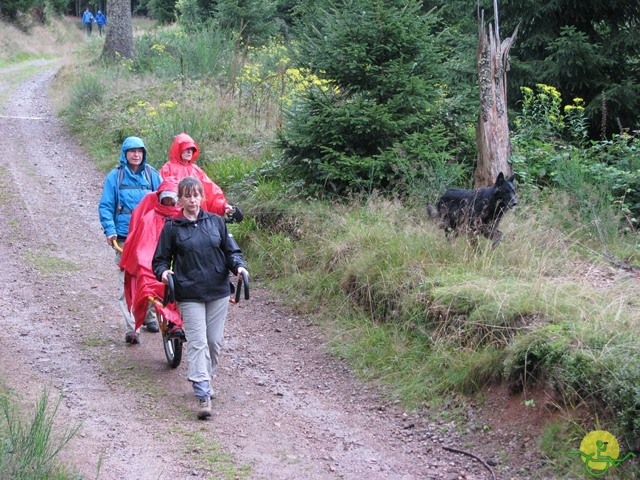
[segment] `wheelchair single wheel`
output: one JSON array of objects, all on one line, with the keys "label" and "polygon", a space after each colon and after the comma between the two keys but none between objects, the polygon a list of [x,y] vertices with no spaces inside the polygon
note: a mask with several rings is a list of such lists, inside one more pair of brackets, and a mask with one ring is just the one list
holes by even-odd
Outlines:
[{"label": "wheelchair single wheel", "polygon": [[[183,350],[183,344],[186,339],[182,331],[171,333],[170,324],[164,316],[157,312],[160,328],[162,332],[163,344],[166,358],[171,368],[177,368],[181,362]],[[162,303],[162,307],[175,302],[175,291],[173,275],[167,275],[168,284],[165,287]]]},{"label": "wheelchair single wheel", "polygon": [[183,350],[182,346],[184,341],[184,336],[175,337],[170,335],[169,325],[164,316],[157,312],[157,318],[162,334],[163,345],[166,358],[171,368],[177,368],[181,362]]},{"label": "wheelchair single wheel", "polygon": [[167,335],[163,333],[163,340],[165,355],[169,364],[171,368],[176,368],[180,365],[182,357],[183,350],[182,346],[183,342],[181,338],[171,338]]}]

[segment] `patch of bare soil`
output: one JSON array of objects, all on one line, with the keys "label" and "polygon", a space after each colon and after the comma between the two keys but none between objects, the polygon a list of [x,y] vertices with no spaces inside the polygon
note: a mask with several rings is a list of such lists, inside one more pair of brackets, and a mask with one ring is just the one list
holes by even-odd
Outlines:
[{"label": "patch of bare soil", "polygon": [[[63,397],[59,418],[60,427],[82,421],[79,432],[62,455],[86,478],[127,479],[233,478],[274,479],[480,479],[498,478],[531,478],[540,466],[536,444],[544,409],[523,406],[523,397],[508,397],[501,388],[488,394],[485,404],[470,409],[466,419],[448,422],[434,412],[408,412],[384,399],[379,390],[356,379],[345,364],[327,354],[324,339],[310,320],[290,314],[255,281],[251,299],[231,307],[221,361],[215,384],[214,417],[204,422],[195,419],[196,403],[186,376],[185,362],[175,370],[168,368],[159,334],[142,331],[140,345],[132,346],[124,344],[124,325],[116,303],[117,277],[112,251],[106,246],[96,210],[105,174],[97,170],[52,113],[45,93],[57,70],[52,64],[47,71],[20,84],[0,116],[0,252],[4,282],[0,294],[0,373],[28,406],[48,384]],[[487,465],[469,456],[442,447],[473,453]]]}]

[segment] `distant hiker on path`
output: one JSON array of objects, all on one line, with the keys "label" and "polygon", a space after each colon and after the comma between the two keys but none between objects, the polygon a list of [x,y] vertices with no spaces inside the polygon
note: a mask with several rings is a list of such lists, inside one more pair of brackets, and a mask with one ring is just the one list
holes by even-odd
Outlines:
[{"label": "distant hiker on path", "polygon": [[90,36],[92,31],[92,23],[96,21],[92,13],[90,12],[89,7],[86,7],[84,14],[83,12],[82,21],[83,25],[85,25],[86,29],[87,35]]},{"label": "distant hiker on path", "polygon": [[99,35],[102,36],[104,28],[107,22],[106,16],[99,10],[98,9],[95,19],[99,29]]}]

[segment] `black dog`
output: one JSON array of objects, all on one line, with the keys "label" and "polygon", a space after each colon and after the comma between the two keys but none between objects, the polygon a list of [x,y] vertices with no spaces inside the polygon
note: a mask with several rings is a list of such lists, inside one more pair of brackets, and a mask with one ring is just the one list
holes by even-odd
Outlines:
[{"label": "black dog", "polygon": [[460,229],[475,236],[479,234],[492,241],[492,247],[496,246],[500,241],[502,233],[498,228],[499,223],[507,210],[516,206],[518,202],[513,181],[515,176],[506,179],[501,171],[493,186],[473,190],[455,189],[449,189],[442,196],[435,207],[429,205],[426,210],[430,217],[437,219],[441,227],[445,229],[448,237],[452,232],[455,236]]}]

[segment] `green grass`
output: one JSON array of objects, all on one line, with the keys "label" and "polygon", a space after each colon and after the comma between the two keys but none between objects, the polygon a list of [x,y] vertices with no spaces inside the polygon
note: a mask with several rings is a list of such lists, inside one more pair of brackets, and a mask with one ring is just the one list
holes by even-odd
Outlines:
[{"label": "green grass", "polygon": [[16,395],[3,386],[0,390],[0,471],[3,478],[15,480],[66,480],[78,477],[55,461],[58,454],[78,431],[80,424],[76,424],[63,429],[53,427],[62,400],[62,396],[52,399],[48,388],[45,388],[37,399],[30,415],[19,407],[20,402]]},{"label": "green grass", "polygon": [[215,179],[216,183],[226,192],[234,188],[234,186],[241,185],[246,178],[254,171],[261,166],[263,162],[262,158],[255,158],[238,155],[231,155],[226,158],[219,158],[211,162],[204,166],[204,170],[210,178]]},{"label": "green grass", "polygon": [[565,475],[570,471],[576,478],[581,477],[586,477],[584,465],[574,454],[569,453],[576,448],[571,446],[579,445],[583,438],[588,432],[576,424],[569,421],[555,421],[550,423],[546,426],[540,439],[540,450],[546,455],[549,460],[547,468],[548,473],[556,475]]},{"label": "green grass", "polygon": [[[19,240],[22,235],[22,231],[20,228],[20,218],[16,215],[10,215],[5,212],[2,225],[3,233],[0,238],[0,242],[4,244],[11,244]],[[10,205],[15,203],[16,201],[17,194],[9,188],[9,169],[3,166],[0,166],[0,207],[5,209]]]},{"label": "green grass", "polygon": [[86,336],[81,339],[81,345],[88,347],[107,347],[113,343],[112,339],[108,338],[91,336]]},{"label": "green grass", "polygon": [[640,399],[634,392],[623,388],[622,383],[638,384],[638,370],[629,360],[639,355],[640,312],[637,300],[640,287],[630,275],[613,284],[593,285],[583,280],[586,271],[609,272],[610,267],[590,254],[600,247],[579,236],[539,227],[544,221],[524,205],[504,222],[505,241],[495,250],[486,241],[473,248],[463,237],[448,243],[442,233],[399,204],[382,200],[362,206],[294,205],[275,220],[248,234],[247,253],[253,273],[275,279],[272,286],[294,297],[297,307],[320,312],[319,318],[330,319],[326,328],[332,332],[336,354],[346,358],[363,377],[391,386],[391,395],[413,406],[449,395],[479,393],[486,385],[500,381],[533,384],[543,381],[551,382],[565,403],[581,400],[595,411],[608,404],[605,414],[618,433],[636,431],[637,425],[631,412]]},{"label": "green grass", "polygon": [[12,193],[8,187],[9,183],[7,179],[9,176],[9,172],[8,168],[4,166],[0,166],[0,206],[7,207],[15,198],[15,194]]},{"label": "green grass", "polygon": [[[164,399],[168,396],[167,392],[159,388],[157,381],[157,375],[160,373],[154,368],[139,368],[139,365],[132,365],[129,357],[124,351],[120,350],[123,354],[113,354],[106,358],[104,364],[109,376],[109,381],[116,385],[121,385],[129,389],[136,391],[141,394],[140,401],[142,402],[146,401],[143,397],[147,397],[154,402],[158,402]],[[158,349],[161,349],[161,344],[158,340]],[[96,345],[103,348],[108,345]],[[124,349],[131,348],[128,346],[123,346]],[[154,361],[149,358],[151,364]]]},{"label": "green grass", "polygon": [[24,255],[25,262],[36,270],[38,277],[42,279],[52,277],[64,273],[77,271],[79,268],[76,263],[45,252],[41,250],[29,250]]},{"label": "green grass", "polygon": [[173,431],[179,433],[187,439],[186,448],[187,452],[194,452],[198,455],[194,457],[195,467],[204,470],[215,478],[230,480],[241,480],[250,478],[251,472],[251,466],[247,465],[237,466],[232,457],[224,451],[222,447],[219,443],[214,441],[209,437],[194,430],[189,430],[181,428],[177,428]]},{"label": "green grass", "polygon": [[0,68],[4,68],[9,66],[28,61],[33,59],[37,59],[39,57],[23,52],[18,52],[13,55],[11,59],[5,60],[0,59]]}]

